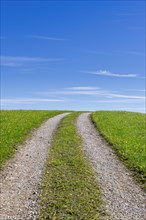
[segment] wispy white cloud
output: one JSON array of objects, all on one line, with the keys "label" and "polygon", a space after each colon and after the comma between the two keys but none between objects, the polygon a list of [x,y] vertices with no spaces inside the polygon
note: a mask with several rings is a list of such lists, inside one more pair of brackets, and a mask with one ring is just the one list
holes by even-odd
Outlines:
[{"label": "wispy white cloud", "polygon": [[27,57],[11,56],[2,56],[0,57],[1,63],[0,61],[1,66],[16,67],[24,66],[25,65],[29,63],[40,63],[55,62],[63,60],[64,59],[56,58],[49,58],[33,57]]},{"label": "wispy white cloud", "polygon": [[133,96],[129,95],[117,94],[111,94],[111,97],[126,98],[131,99],[140,99],[145,100],[145,97],[143,96]]},{"label": "wispy white cloud", "polygon": [[64,41],[67,39],[53,37],[44,36],[38,35],[28,35],[28,37],[36,39],[44,40],[57,41]]},{"label": "wispy white cloud", "polygon": [[2,99],[0,100],[1,104],[1,105],[16,104],[33,104],[41,102],[49,102],[47,103],[52,102],[63,102],[66,100],[56,99],[49,99],[33,98],[14,98],[10,99]]},{"label": "wispy white cloud", "polygon": [[94,100],[90,102],[104,103],[135,103],[143,101],[139,99],[137,99],[131,98],[133,99],[127,98],[129,99],[112,99],[108,100],[110,99],[100,100]]},{"label": "wispy white cloud", "polygon": [[146,92],[146,89],[140,89],[138,90],[135,91],[142,92]]},{"label": "wispy white cloud", "polygon": [[104,91],[99,90],[99,88],[97,87],[92,87],[88,86],[86,87],[78,86],[80,87],[75,87],[65,88],[58,90],[52,90],[45,92],[41,92],[38,94],[44,95],[48,95],[46,96],[51,95],[99,95],[103,93]]},{"label": "wispy white cloud", "polygon": [[89,86],[85,87],[81,86],[79,87],[71,87],[66,89],[71,90],[75,91],[73,90],[86,91],[92,91],[100,89],[97,87],[91,87]]},{"label": "wispy white cloud", "polygon": [[45,92],[41,92],[38,94],[46,96],[55,95],[74,95],[78,96],[82,95],[87,96],[95,96],[93,97],[115,100],[115,98],[119,98],[119,100],[124,99],[139,100],[144,101],[145,99],[145,97],[144,96],[130,95],[120,94],[115,91],[110,91],[102,89],[98,87],[85,86],[85,87],[80,86],[78,87],[74,87],[66,88],[58,90],[52,90]]},{"label": "wispy white cloud", "polygon": [[87,72],[84,73],[87,73],[96,75],[107,76],[113,77],[128,78],[135,78],[139,76],[136,74],[123,74],[113,73],[107,70],[99,70],[95,72],[89,72],[91,71]]},{"label": "wispy white cloud", "polygon": [[53,95],[97,95],[97,92],[95,91],[86,90],[80,91],[82,90],[75,90],[73,91],[65,89],[63,90],[56,91],[58,90],[53,91],[41,92],[38,93],[41,95],[46,95],[44,96]]},{"label": "wispy white cloud", "polygon": [[111,77],[126,78],[139,78],[144,79],[146,78],[142,75],[134,74],[124,74],[114,73],[107,70],[100,70],[96,71],[80,71],[78,72],[84,73],[96,75],[105,76]]}]

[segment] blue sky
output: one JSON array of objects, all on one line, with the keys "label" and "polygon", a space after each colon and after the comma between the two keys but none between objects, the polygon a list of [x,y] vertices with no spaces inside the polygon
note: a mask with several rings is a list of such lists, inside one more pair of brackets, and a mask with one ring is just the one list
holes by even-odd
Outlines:
[{"label": "blue sky", "polygon": [[145,6],[145,1],[77,1],[12,1],[2,0],[1,4],[1,103],[2,109],[56,109],[89,110],[121,110],[141,112],[145,112]]}]

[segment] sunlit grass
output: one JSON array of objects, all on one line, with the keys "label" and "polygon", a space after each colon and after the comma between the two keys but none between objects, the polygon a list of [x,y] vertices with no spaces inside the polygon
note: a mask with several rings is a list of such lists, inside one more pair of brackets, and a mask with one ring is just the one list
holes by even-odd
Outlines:
[{"label": "sunlit grass", "polygon": [[146,187],[145,185],[146,177],[146,116],[145,114],[137,113],[125,112],[99,111],[92,114],[92,119],[95,124],[99,130],[100,132],[113,147],[116,151],[117,153],[120,157],[131,170],[133,170],[136,175],[136,176],[143,186],[144,187]]}]

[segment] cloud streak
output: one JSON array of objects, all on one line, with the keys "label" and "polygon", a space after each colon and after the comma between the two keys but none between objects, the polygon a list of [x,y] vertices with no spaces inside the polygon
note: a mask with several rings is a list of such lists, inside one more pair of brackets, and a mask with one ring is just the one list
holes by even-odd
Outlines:
[{"label": "cloud streak", "polygon": [[15,98],[11,99],[2,99],[0,100],[1,104],[2,105],[17,104],[35,104],[40,102],[44,102],[48,103],[53,102],[63,102],[66,100],[56,99],[43,99],[39,98],[41,99],[37,98]]},{"label": "cloud streak", "polygon": [[129,95],[115,94],[111,94],[111,97],[126,98],[133,99],[140,99],[145,100],[145,97],[143,96],[133,96]]},{"label": "cloud streak", "polygon": [[135,96],[130,95],[120,94],[116,92],[112,91],[105,90],[98,87],[94,87],[88,86],[84,87],[80,86],[78,87],[74,87],[66,88],[59,90],[51,90],[47,92],[41,92],[38,94],[47,96],[50,95],[72,95],[81,96],[79,95],[88,96],[93,96],[99,98],[104,98],[114,100],[115,98],[119,98],[119,100],[124,99],[139,100],[144,101],[145,99],[145,97],[144,96],[140,96],[134,95]]},{"label": "cloud streak", "polygon": [[65,39],[61,38],[50,37],[46,36],[36,35],[29,35],[28,37],[36,39],[44,40],[55,41],[65,41]]},{"label": "cloud streak", "polygon": [[132,99],[134,98],[130,99],[131,98],[127,99],[116,99],[108,100],[110,99],[106,100],[108,99],[104,100],[96,100],[90,102],[104,103],[132,103],[141,102],[141,100],[137,99]]},{"label": "cloud streak", "polygon": [[97,87],[91,87],[89,86],[85,87],[81,86],[79,87],[71,87],[66,89],[74,91],[75,90],[82,91],[92,91],[100,89]]},{"label": "cloud streak", "polygon": [[80,87],[76,87],[64,88],[60,90],[51,90],[48,92],[41,92],[38,94],[45,95],[100,95],[105,92],[98,89],[100,88],[96,87],[92,87],[88,86],[86,87],[78,86]]},{"label": "cloud streak", "polygon": [[106,76],[113,77],[128,78],[134,78],[139,77],[135,74],[116,74],[111,72],[107,70],[99,70],[95,72],[85,72],[88,73],[96,75]]},{"label": "cloud streak", "polygon": [[29,63],[42,63],[55,62],[63,60],[64,59],[56,58],[49,58],[33,57],[27,57],[11,56],[1,56],[0,59],[1,61],[0,65],[2,66],[13,67],[17,67],[24,66]]}]

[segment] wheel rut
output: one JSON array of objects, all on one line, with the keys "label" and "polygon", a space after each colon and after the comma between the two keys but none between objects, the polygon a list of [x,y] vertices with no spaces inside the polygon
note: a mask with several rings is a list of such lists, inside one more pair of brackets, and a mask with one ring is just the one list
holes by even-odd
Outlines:
[{"label": "wheel rut", "polygon": [[32,133],[31,137],[27,140],[25,142],[19,149],[17,153],[15,154],[14,158],[10,160],[3,170],[0,175],[0,186],[1,190],[0,194],[1,200],[0,216],[0,220],[21,220],[25,219],[29,220],[33,220],[37,219],[37,212],[36,214],[37,206],[37,201],[41,179],[43,169],[48,153],[48,148],[49,150],[51,140],[54,132],[61,119],[69,113],[65,113],[56,116],[50,119],[42,125],[42,126]]},{"label": "wheel rut", "polygon": [[132,177],[131,173],[125,167],[105,140],[101,137],[99,133],[91,122],[90,117],[90,113],[84,113],[79,116],[77,123],[78,133],[82,136],[84,149],[95,172],[97,180],[101,187],[102,192],[106,203],[106,208],[110,215],[113,220],[144,220],[146,216],[145,203],[146,198],[144,192],[140,188],[135,182]]}]

